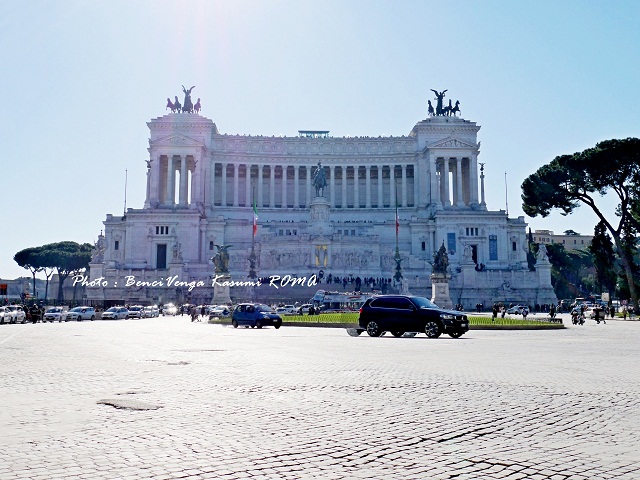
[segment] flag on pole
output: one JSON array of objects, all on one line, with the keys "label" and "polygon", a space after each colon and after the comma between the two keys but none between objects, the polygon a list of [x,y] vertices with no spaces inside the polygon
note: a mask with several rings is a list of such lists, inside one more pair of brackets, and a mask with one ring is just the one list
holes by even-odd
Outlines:
[{"label": "flag on pole", "polygon": [[257,232],[257,226],[258,214],[257,207],[255,199],[254,198],[253,207],[253,212],[254,216],[253,219],[253,236],[255,236]]}]

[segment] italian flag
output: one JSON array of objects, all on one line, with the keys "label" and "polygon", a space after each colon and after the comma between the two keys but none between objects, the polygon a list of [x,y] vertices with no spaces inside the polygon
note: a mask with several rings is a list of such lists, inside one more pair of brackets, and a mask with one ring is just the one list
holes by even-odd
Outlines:
[{"label": "italian flag", "polygon": [[258,214],[256,202],[254,199],[253,208],[253,215],[254,213],[253,220],[253,236],[255,236],[257,232],[257,226]]}]

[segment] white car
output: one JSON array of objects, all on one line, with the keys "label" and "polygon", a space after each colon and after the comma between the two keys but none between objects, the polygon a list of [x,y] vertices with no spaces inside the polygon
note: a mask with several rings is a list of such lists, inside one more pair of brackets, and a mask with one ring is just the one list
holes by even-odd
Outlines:
[{"label": "white car", "polygon": [[49,307],[45,312],[44,317],[44,321],[54,322],[55,321],[61,322],[66,315],[66,310],[62,307]]},{"label": "white car", "polygon": [[136,306],[131,306],[128,310],[128,318],[144,318],[145,316],[145,311],[143,306],[139,305],[134,305]]},{"label": "white car", "polygon": [[177,313],[177,308],[174,304],[170,303],[168,303],[163,306],[162,310],[162,314],[166,316],[166,315],[170,315],[175,316]]},{"label": "white car", "polygon": [[309,310],[312,305],[313,304],[304,304],[297,308],[297,313],[302,314],[308,314],[309,312]]},{"label": "white car", "polygon": [[0,310],[0,324],[9,323],[11,323],[13,318],[11,312],[7,307],[1,305]]},{"label": "white car", "polygon": [[230,307],[224,306],[225,305],[222,305],[218,306],[213,306],[213,307],[209,309],[209,316],[212,317],[227,317],[229,316],[231,312]]},{"label": "white car", "polygon": [[26,313],[21,305],[6,305],[3,309],[2,323],[26,323]]},{"label": "white car", "polygon": [[144,308],[144,317],[147,318],[152,318],[158,316],[158,310],[156,306],[155,311],[153,306],[147,306],[145,307]]},{"label": "white car", "polygon": [[129,312],[126,308],[122,307],[111,307],[102,313],[102,320],[109,319],[113,319],[115,320],[120,319],[124,319],[128,318]]},{"label": "white car", "polygon": [[70,321],[95,320],[96,316],[94,307],[83,306],[73,308],[67,312],[64,317],[64,321]]},{"label": "white car", "polygon": [[528,315],[529,311],[529,310],[527,306],[520,305],[516,305],[514,306],[509,308],[506,312],[507,314],[511,314],[522,315],[525,309]]}]

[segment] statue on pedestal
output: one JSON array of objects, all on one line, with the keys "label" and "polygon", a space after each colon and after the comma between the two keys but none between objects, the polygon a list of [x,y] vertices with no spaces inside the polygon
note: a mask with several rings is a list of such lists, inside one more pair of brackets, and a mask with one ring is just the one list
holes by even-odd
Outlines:
[{"label": "statue on pedestal", "polygon": [[449,261],[447,252],[443,242],[440,248],[435,252],[433,256],[432,271],[435,274],[447,274],[448,272]]},{"label": "statue on pedestal", "polygon": [[315,172],[313,179],[313,185],[316,190],[316,197],[324,196],[324,190],[327,184],[326,174],[323,167],[321,166],[321,162],[318,162],[318,167]]},{"label": "statue on pedestal", "polygon": [[215,273],[220,274],[229,274],[229,257],[228,248],[232,245],[216,245],[218,252],[212,259],[215,266]]}]

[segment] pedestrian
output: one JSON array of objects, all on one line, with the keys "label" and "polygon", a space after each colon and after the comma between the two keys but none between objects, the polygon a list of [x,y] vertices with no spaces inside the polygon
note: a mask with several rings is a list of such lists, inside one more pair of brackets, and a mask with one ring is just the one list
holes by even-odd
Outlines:
[{"label": "pedestrian", "polygon": [[204,305],[201,306],[200,314],[202,318],[204,318],[206,313],[206,309]]},{"label": "pedestrian", "polygon": [[498,305],[494,303],[492,310],[492,321],[495,321],[497,317],[498,313]]},{"label": "pedestrian", "polygon": [[625,306],[623,306],[622,311],[623,315],[623,319],[626,320],[627,316],[627,307]]}]

